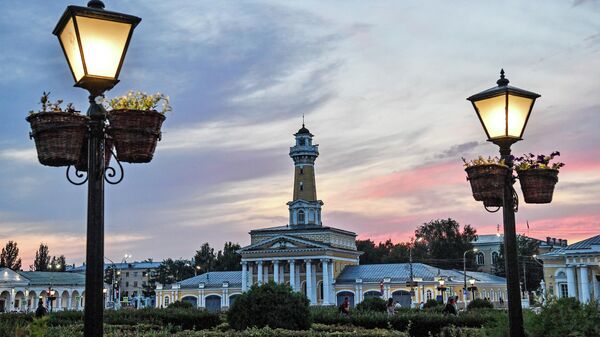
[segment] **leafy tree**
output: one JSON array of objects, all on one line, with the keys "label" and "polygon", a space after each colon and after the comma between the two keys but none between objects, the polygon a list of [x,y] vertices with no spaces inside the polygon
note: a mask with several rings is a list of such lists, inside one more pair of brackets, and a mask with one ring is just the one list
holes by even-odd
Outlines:
[{"label": "leafy tree", "polygon": [[154,285],[157,283],[166,284],[170,284],[175,283],[180,281],[194,276],[194,268],[188,260],[174,260],[169,258],[163,261],[157,269],[154,275],[151,275],[150,282]]},{"label": "leafy tree", "polygon": [[[463,256],[464,252],[473,248],[471,242],[477,238],[476,230],[468,224],[464,226],[461,232],[459,223],[449,217],[448,219],[437,219],[421,225],[415,232],[415,237],[422,240],[415,244],[415,248],[413,252],[413,257],[417,256],[419,260],[439,268],[452,269],[463,269]],[[471,268],[474,262],[472,258],[466,261]]]},{"label": "leafy tree", "polygon": [[[539,263],[534,260],[533,255],[539,254],[539,249],[540,241],[528,237],[523,235],[517,235],[517,243],[519,259],[519,272],[521,284],[523,284],[524,278],[526,278],[526,289],[529,291],[534,291],[538,289],[543,276],[543,268]],[[504,245],[500,246],[499,256],[494,266],[494,273],[499,276],[505,277],[506,275],[504,251]]]},{"label": "leafy tree", "polygon": [[357,250],[364,252],[360,257],[360,264],[374,264],[381,263],[381,256],[379,251],[372,240],[369,239],[365,240],[356,240]]},{"label": "leafy tree", "polygon": [[46,271],[48,270],[48,266],[50,262],[49,250],[47,245],[43,243],[40,243],[40,245],[37,251],[36,251],[34,263],[29,267],[33,271]]},{"label": "leafy tree", "polygon": [[21,269],[21,260],[18,256],[19,254],[19,248],[17,247],[17,243],[13,241],[9,241],[6,245],[2,250],[0,256],[0,267],[5,267],[17,271]]},{"label": "leafy tree", "polygon": [[215,270],[216,260],[216,256],[214,252],[214,249],[210,247],[209,243],[204,243],[201,247],[196,253],[194,257],[194,266],[199,266],[201,271],[204,272],[208,271]]},{"label": "leafy tree", "polygon": [[239,244],[231,242],[226,242],[223,251],[219,251],[216,258],[214,270],[221,271],[230,271],[241,270],[241,256],[235,252],[241,248]]}]

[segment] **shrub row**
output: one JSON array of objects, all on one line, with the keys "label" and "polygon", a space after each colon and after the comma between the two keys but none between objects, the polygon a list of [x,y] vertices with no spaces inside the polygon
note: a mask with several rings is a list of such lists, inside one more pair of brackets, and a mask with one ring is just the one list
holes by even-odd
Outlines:
[{"label": "shrub row", "polygon": [[311,308],[312,322],[331,325],[337,325],[351,324],[355,326],[369,329],[376,328],[392,328],[399,331],[406,331],[412,336],[428,336],[430,332],[434,336],[441,332],[443,328],[451,326],[473,328],[477,328],[496,320],[505,313],[491,310],[483,310],[472,312],[463,313],[459,316],[449,315],[428,311],[402,311],[389,318],[386,313],[376,312],[368,312],[357,310],[352,310],[348,316],[341,314],[334,308]]}]

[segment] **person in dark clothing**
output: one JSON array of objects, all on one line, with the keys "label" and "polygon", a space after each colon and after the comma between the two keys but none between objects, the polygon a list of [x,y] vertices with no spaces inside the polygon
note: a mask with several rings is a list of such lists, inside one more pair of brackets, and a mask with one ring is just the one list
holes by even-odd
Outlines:
[{"label": "person in dark clothing", "polygon": [[45,308],[43,304],[43,300],[40,298],[38,302],[38,304],[37,308],[35,312],[35,317],[40,318],[44,316],[48,313],[46,308]]},{"label": "person in dark clothing", "polygon": [[445,314],[448,314],[457,315],[457,311],[454,305],[454,298],[450,298],[447,303],[442,312]]},{"label": "person in dark clothing", "polygon": [[344,302],[340,305],[339,310],[339,312],[345,315],[348,315],[349,313],[350,306],[349,299],[348,297],[345,297]]}]

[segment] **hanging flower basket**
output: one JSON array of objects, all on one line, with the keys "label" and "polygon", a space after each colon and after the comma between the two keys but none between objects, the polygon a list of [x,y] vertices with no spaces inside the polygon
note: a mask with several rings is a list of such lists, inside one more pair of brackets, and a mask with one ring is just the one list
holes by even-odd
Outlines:
[{"label": "hanging flower basket", "polygon": [[109,132],[113,139],[119,161],[131,163],[146,163],[151,161],[158,141],[161,137],[161,128],[162,124],[165,119],[164,115],[154,110],[140,110],[121,109],[108,111],[108,117],[110,125]]},{"label": "hanging flower basket", "polygon": [[45,112],[33,113],[25,119],[30,123],[32,130],[29,137],[35,140],[39,162],[44,165],[57,167],[62,166],[74,165],[79,158],[81,149],[83,145],[87,128],[88,117],[71,112],[65,112],[54,111],[50,112]]},{"label": "hanging flower basket", "polygon": [[[81,172],[87,172],[88,164],[88,139],[86,138],[82,147],[79,158],[75,166],[76,169]],[[111,150],[113,147],[113,142],[109,135],[105,140],[105,148],[104,155],[105,167],[109,166],[112,155]]]},{"label": "hanging flower basket", "polygon": [[543,169],[539,169],[517,170],[518,177],[520,181],[521,189],[526,203],[542,204],[549,203],[552,201],[555,186],[558,181],[558,170],[549,168]]},{"label": "hanging flower basket", "polygon": [[487,164],[485,165],[476,165],[468,167],[465,170],[467,174],[467,179],[470,183],[474,199],[477,201],[483,201],[485,207],[503,207],[503,201],[505,180],[509,172],[508,167],[498,164]]}]

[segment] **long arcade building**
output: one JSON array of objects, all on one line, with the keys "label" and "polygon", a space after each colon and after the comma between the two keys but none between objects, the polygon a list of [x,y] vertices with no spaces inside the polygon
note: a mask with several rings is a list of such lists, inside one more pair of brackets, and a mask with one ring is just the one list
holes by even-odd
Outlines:
[{"label": "long arcade building", "polygon": [[[227,309],[241,293],[248,290],[253,284],[260,284],[270,281],[287,284],[295,290],[304,293],[313,305],[339,305],[347,296],[353,306],[368,297],[392,297],[403,306],[410,306],[428,299],[459,295],[459,300],[464,303],[465,298],[462,292],[464,276],[462,271],[440,269],[420,263],[413,263],[413,281],[418,282],[416,287],[406,287],[410,280],[410,264],[359,265],[360,252],[356,248],[356,233],[323,225],[321,215],[323,202],[317,198],[314,165],[319,153],[317,144],[313,144],[313,136],[304,125],[295,135],[295,145],[290,148],[290,156],[294,163],[293,201],[288,202],[289,225],[251,230],[251,244],[238,250],[242,258],[242,271],[210,272],[170,285],[157,285],[157,307],[165,307],[174,301],[187,301],[198,307],[213,310]],[[468,272],[467,278],[475,282],[478,290],[475,297],[486,297],[497,303],[506,298],[506,279],[484,273]],[[444,281],[445,289],[440,287],[440,280]]]}]

